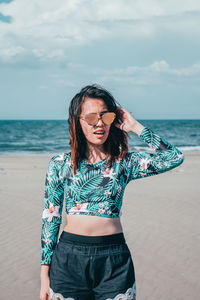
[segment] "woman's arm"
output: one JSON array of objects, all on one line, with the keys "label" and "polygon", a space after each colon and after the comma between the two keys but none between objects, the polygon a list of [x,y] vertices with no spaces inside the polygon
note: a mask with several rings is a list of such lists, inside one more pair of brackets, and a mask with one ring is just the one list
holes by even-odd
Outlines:
[{"label": "woman's arm", "polygon": [[131,180],[145,177],[159,174],[170,170],[180,165],[184,161],[184,156],[182,152],[174,146],[154,132],[149,128],[143,126],[143,125],[133,118],[133,116],[127,111],[125,109],[119,108],[123,116],[123,120],[122,124],[116,126],[123,130],[127,132],[132,132],[138,135],[142,141],[146,143],[151,148],[155,151],[155,153],[145,152],[128,152],[124,160],[124,167],[127,178],[127,183]]},{"label": "woman's arm", "polygon": [[43,204],[42,220],[41,241],[41,270],[40,277],[41,281],[40,300],[47,300],[49,295],[49,289],[50,285],[49,274],[50,265],[52,258],[53,252],[56,246],[60,227],[60,225],[62,222],[62,212],[64,196],[64,188],[63,183],[60,177],[60,168],[62,164],[62,161],[59,156],[55,156],[49,161],[48,169],[46,175],[45,190],[45,194]]},{"label": "woman's arm", "polygon": [[40,296],[40,300],[48,300],[50,295],[50,291],[49,289],[50,285],[49,272],[49,267],[50,269],[49,265],[42,265],[41,268],[40,278],[41,282]]},{"label": "woman's arm", "polygon": [[174,168],[179,166],[184,160],[184,156],[182,152],[174,146],[154,132],[150,128],[144,127],[142,130],[138,131],[140,139],[144,142],[151,148],[155,151],[155,153],[145,152],[128,152],[125,158],[125,162],[124,166],[126,171],[127,177],[127,183],[132,180],[150,176],[159,174],[170,170]]},{"label": "woman's arm", "polygon": [[64,196],[64,188],[63,183],[60,178],[59,172],[62,162],[59,155],[53,157],[50,161],[46,175],[45,190],[45,194],[43,204],[42,220],[41,241],[41,265],[49,265],[57,242],[60,226],[62,222],[62,212]]}]

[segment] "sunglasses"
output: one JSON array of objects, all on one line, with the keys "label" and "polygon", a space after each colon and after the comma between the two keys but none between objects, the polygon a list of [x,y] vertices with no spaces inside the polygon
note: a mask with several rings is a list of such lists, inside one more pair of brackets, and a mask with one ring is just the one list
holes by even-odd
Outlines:
[{"label": "sunglasses", "polygon": [[107,112],[103,113],[98,116],[98,114],[96,113],[91,113],[87,114],[83,117],[79,117],[84,120],[89,124],[87,125],[93,125],[91,126],[97,125],[97,124],[99,120],[99,117],[103,122],[104,124],[108,125],[112,124],[116,116],[117,115],[113,112]]}]

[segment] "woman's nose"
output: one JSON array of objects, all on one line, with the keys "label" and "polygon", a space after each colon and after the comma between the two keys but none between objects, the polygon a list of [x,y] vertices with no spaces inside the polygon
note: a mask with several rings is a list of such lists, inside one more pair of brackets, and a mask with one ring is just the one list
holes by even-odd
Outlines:
[{"label": "woman's nose", "polygon": [[101,116],[98,117],[98,121],[96,125],[96,126],[100,126],[104,125],[103,121]]}]

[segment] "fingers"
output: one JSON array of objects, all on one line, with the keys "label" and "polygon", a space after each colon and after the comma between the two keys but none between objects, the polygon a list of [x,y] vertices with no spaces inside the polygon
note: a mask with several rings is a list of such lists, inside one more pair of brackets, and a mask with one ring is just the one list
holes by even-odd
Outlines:
[{"label": "fingers", "polygon": [[127,110],[119,106],[117,106],[117,110],[123,115],[125,114],[126,115],[132,115],[132,112],[130,112]]},{"label": "fingers", "polygon": [[117,123],[114,123],[115,126],[120,129],[121,124]]},{"label": "fingers", "polygon": [[118,106],[117,109],[118,112],[123,115],[125,112],[125,110],[121,107]]},{"label": "fingers", "polygon": [[119,106],[117,106],[117,110],[118,110],[124,113],[127,112],[125,109]]},{"label": "fingers", "polygon": [[124,123],[118,124],[120,123],[115,123],[115,126],[120,129],[123,130]]},{"label": "fingers", "polygon": [[41,291],[40,296],[40,300],[52,300],[54,299],[50,298],[50,293],[48,292],[42,293]]}]

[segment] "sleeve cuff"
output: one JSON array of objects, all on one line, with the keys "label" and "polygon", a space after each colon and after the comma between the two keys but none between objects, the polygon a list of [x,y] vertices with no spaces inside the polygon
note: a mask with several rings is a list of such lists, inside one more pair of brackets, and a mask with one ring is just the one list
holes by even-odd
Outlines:
[{"label": "sleeve cuff", "polygon": [[50,265],[51,263],[53,252],[50,254],[51,253],[47,253],[49,254],[44,257],[44,255],[41,256],[43,256],[40,262],[41,265]]}]

